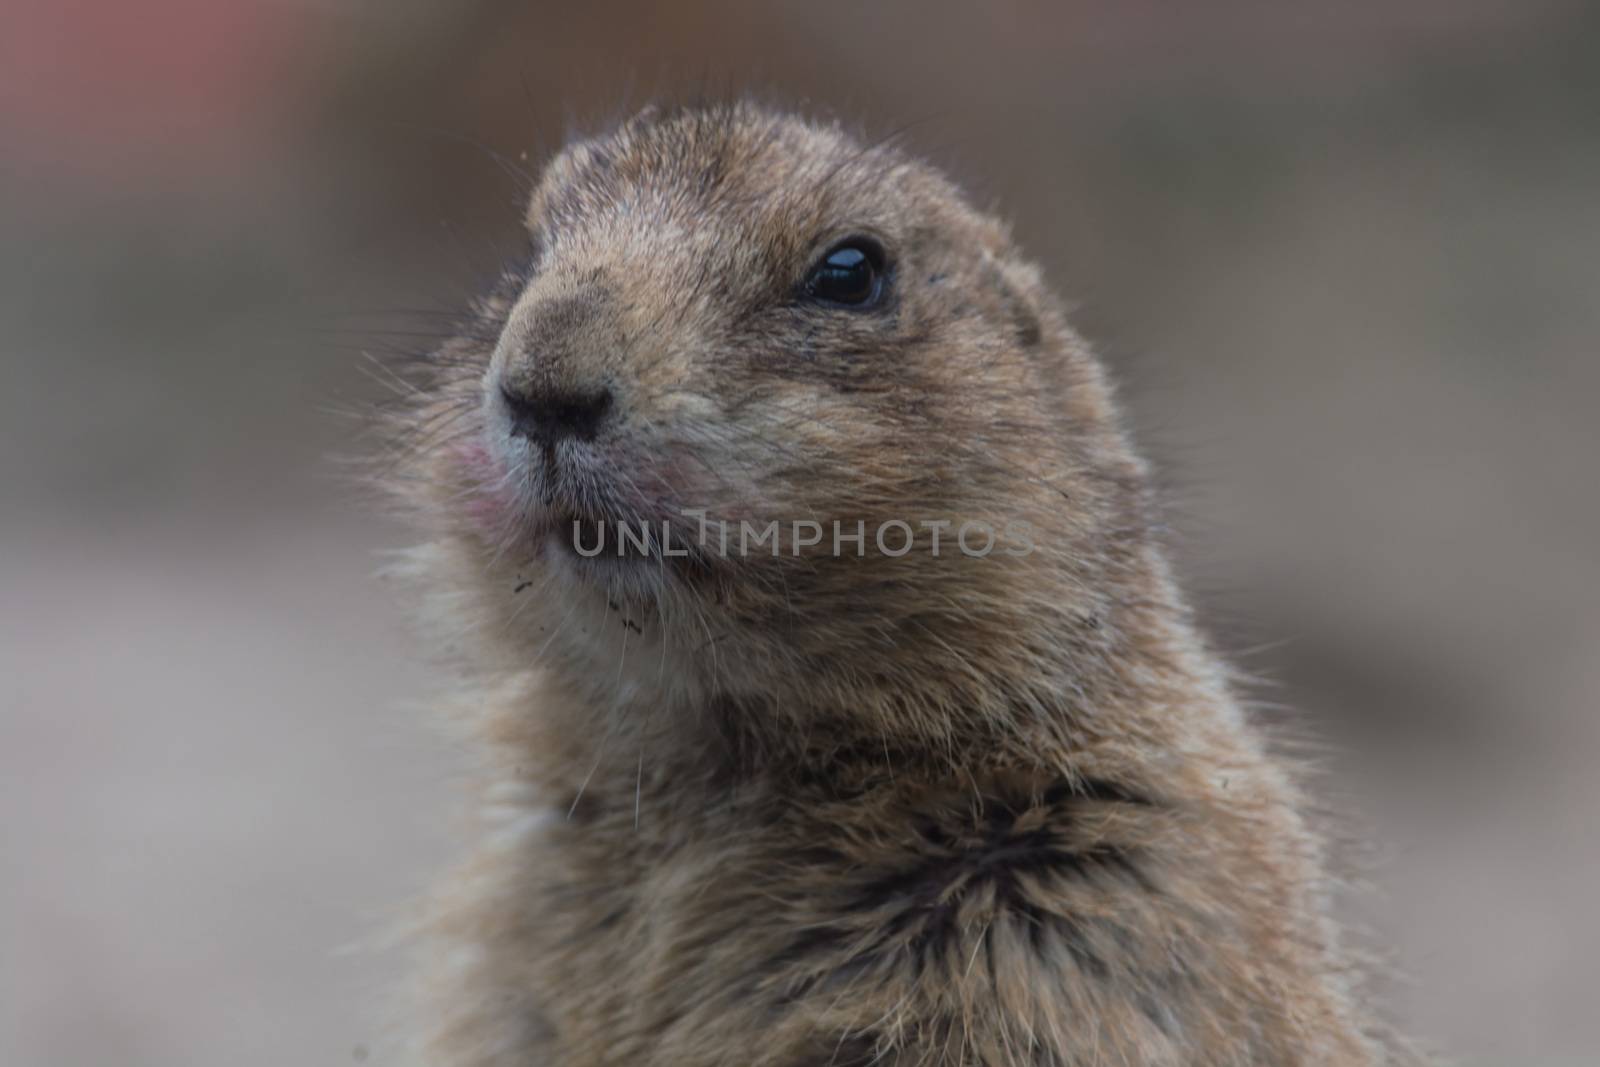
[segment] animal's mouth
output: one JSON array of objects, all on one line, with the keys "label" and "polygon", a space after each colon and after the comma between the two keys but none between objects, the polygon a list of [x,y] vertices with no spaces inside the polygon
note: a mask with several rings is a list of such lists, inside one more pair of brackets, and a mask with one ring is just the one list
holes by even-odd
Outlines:
[{"label": "animal's mouth", "polygon": [[641,517],[557,507],[548,511],[536,522],[537,532],[564,553],[579,559],[612,562],[658,563],[665,560],[681,558],[681,537],[668,523]]},{"label": "animal's mouth", "polygon": [[539,542],[548,542],[571,554],[581,556],[585,554],[581,549],[593,543],[597,531],[613,521],[606,517],[560,505],[547,504],[530,519],[529,532]]},{"label": "animal's mouth", "polygon": [[509,456],[508,467],[513,474],[520,473],[525,485],[517,512],[524,536],[534,546],[584,573],[614,575],[648,569],[685,578],[705,573],[710,565],[703,545],[696,543],[694,524],[673,513],[670,502],[625,489],[636,477],[648,482],[650,478],[614,464],[613,458],[585,449],[576,451],[544,447]]},{"label": "animal's mouth", "polygon": [[[609,543],[608,531],[616,525],[628,521],[574,510],[563,510],[557,512],[551,521],[549,536],[560,549],[569,554],[581,558],[594,558],[600,555],[619,555]],[[611,552],[606,552],[606,548],[613,548]]]},{"label": "animal's mouth", "polygon": [[653,575],[694,583],[710,577],[715,567],[703,549],[687,535],[681,525],[658,519],[595,513],[560,507],[547,513],[536,532],[554,554],[578,571],[598,576]]}]

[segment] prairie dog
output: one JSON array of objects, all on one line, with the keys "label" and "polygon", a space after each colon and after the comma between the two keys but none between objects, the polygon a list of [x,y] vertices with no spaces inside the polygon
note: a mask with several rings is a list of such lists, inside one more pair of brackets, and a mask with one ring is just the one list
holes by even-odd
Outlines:
[{"label": "prairie dog", "polygon": [[438,618],[482,682],[468,703],[488,751],[483,842],[445,889],[432,925],[437,965],[418,1019],[426,1061],[449,1067],[651,1065],[686,1067],[1356,1064],[1411,1062],[1371,1013],[1327,910],[1322,840],[1305,822],[1294,781],[1241,713],[1224,667],[1196,633],[1154,533],[1146,469],[1125,438],[1104,372],[1006,232],[928,165],[825,125],[745,104],[643,112],[606,136],[569,145],[547,165],[526,213],[530,252],[422,369],[413,403],[394,422],[401,468],[392,483],[430,539],[410,556]]}]

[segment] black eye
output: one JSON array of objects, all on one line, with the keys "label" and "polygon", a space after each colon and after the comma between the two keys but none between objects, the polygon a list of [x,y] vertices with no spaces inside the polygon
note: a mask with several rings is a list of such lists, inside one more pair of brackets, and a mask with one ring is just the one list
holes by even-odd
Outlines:
[{"label": "black eye", "polygon": [[869,238],[857,237],[848,239],[831,249],[813,269],[806,283],[806,291],[812,298],[825,303],[854,307],[866,307],[877,303],[883,289],[884,252],[879,244]]}]

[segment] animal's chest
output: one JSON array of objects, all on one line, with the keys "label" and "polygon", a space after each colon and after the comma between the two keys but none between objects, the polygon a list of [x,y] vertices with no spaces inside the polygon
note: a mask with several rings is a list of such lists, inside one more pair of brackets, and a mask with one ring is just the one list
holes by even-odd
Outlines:
[{"label": "animal's chest", "polygon": [[[543,842],[528,900],[542,953],[541,997],[561,1041],[586,1055],[574,1062],[803,1063],[822,1044],[860,1051],[865,1063],[884,1048],[1010,1040],[1004,1034],[984,1036],[982,1019],[1047,1018],[1128,1001],[1123,1027],[1163,1041],[1171,1020],[1148,1002],[1151,988],[1177,989],[1171,954],[1175,935],[1141,900],[1154,888],[1143,851],[1116,843],[1115,802],[1066,813],[1060,805],[962,803],[872,822],[794,814],[716,821],[654,833],[610,820],[556,824]],[[909,1033],[894,1020],[919,1020]]]}]

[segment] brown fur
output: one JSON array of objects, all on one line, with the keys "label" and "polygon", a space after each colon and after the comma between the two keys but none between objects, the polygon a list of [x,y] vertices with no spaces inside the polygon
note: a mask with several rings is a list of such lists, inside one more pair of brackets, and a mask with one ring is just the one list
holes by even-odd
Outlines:
[{"label": "brown fur", "polygon": [[[1144,466],[1125,441],[1103,372],[1004,230],[925,165],[827,126],[738,105],[642,114],[607,137],[570,146],[548,166],[527,214],[534,251],[428,363],[399,428],[397,487],[431,535],[412,561],[434,592],[433,611],[483,680],[473,719],[494,754],[484,790],[490,825],[474,861],[449,884],[436,920],[433,996],[420,1010],[429,1062],[448,1065],[817,1065],[1363,1064],[1400,1061],[1363,1005],[1326,909],[1322,842],[1301,817],[1302,797],[1241,713],[1224,670],[1196,634],[1152,530]],[[912,553],[832,556],[829,544],[734,560],[703,553],[636,566],[581,562],[545,526],[570,515],[668,520],[693,543],[683,506],[721,518],[855,520],[1027,521],[1035,552],[1015,555],[931,554],[926,527]],[[521,387],[612,388],[616,406],[594,441],[565,443],[553,467],[508,430],[499,383]],[[893,261],[886,305],[869,312],[816,307],[798,296],[806,271],[835,238],[873,233]]]}]

